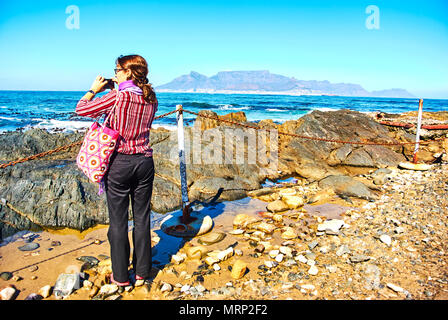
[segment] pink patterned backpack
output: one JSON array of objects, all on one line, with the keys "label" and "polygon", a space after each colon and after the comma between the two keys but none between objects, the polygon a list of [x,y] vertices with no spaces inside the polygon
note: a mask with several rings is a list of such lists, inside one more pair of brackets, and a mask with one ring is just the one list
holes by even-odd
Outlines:
[{"label": "pink patterned backpack", "polygon": [[116,147],[119,136],[119,132],[108,127],[107,126],[107,122],[114,111],[118,100],[117,96],[116,102],[102,125],[95,121],[85,135],[83,143],[76,159],[78,168],[83,171],[90,181],[101,184],[99,186],[99,194],[103,193],[103,188],[104,184],[103,179],[108,169],[110,158]]}]

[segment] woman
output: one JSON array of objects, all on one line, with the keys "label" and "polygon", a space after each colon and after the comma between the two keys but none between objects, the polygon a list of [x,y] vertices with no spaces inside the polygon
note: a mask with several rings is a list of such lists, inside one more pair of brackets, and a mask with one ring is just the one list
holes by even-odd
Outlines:
[{"label": "woman", "polygon": [[148,69],[146,60],[138,55],[119,56],[116,61],[115,78],[112,80],[118,84],[118,90],[112,90],[100,98],[92,99],[96,94],[105,90],[106,80],[100,76],[96,78],[90,89],[77,104],[76,113],[81,116],[96,117],[109,113],[117,99],[117,105],[109,121],[109,126],[118,131],[120,135],[116,150],[111,158],[108,171],[103,179],[106,193],[110,224],[108,232],[108,238],[111,250],[112,270],[111,281],[122,287],[130,285],[128,269],[129,264],[130,248],[128,237],[128,219],[129,197],[131,201],[134,223],[132,237],[134,249],[132,263],[137,283],[143,284],[150,274],[152,263],[151,257],[150,208],[154,175],[154,164],[152,156],[152,150],[149,144],[150,129],[158,106],[156,95],[147,79]]}]

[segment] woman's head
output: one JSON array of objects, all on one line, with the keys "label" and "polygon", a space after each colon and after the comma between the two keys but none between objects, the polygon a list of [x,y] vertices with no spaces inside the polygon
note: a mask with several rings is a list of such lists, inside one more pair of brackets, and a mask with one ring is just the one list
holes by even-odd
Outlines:
[{"label": "woman's head", "polygon": [[148,73],[148,66],[146,60],[142,56],[138,55],[128,55],[124,56],[121,56],[116,59],[116,71],[115,76],[119,84],[120,83],[129,80],[133,80],[134,84],[141,88],[143,92],[143,96],[145,100],[150,103],[154,103],[157,101],[155,93],[151,85],[148,81],[147,75]]}]

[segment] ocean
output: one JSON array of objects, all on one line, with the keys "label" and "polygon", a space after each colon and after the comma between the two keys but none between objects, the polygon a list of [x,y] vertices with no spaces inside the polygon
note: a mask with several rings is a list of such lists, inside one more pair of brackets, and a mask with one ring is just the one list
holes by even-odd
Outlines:
[{"label": "ocean", "polygon": [[[348,109],[363,112],[401,113],[418,110],[418,99],[381,98],[359,97],[325,96],[298,96],[255,94],[215,94],[193,93],[170,93],[164,92],[157,94],[159,102],[158,115],[174,110],[177,104],[182,104],[185,109],[196,112],[207,109],[215,112],[219,115],[240,111],[244,111],[248,120],[255,122],[264,119],[271,119],[277,123],[282,123],[287,120],[296,120],[302,116],[314,110],[329,110]],[[0,132],[14,131],[20,128],[26,130],[34,127],[45,128],[50,130],[59,129],[70,131],[87,127],[92,123],[92,119],[78,116],[74,111],[78,101],[86,92],[58,91],[0,91]],[[448,111],[448,99],[424,99],[423,106],[423,111]],[[163,126],[168,128],[176,125],[175,114],[154,121],[153,127]],[[195,115],[184,113],[184,121],[185,125],[191,125],[195,119]]]}]

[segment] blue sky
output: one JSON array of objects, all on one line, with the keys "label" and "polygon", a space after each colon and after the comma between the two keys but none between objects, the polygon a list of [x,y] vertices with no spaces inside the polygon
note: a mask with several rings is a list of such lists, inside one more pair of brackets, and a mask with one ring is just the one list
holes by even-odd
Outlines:
[{"label": "blue sky", "polygon": [[[442,1],[341,1],[230,1],[112,1],[19,1],[0,1],[0,90],[88,90],[97,73],[111,78],[116,57],[122,54],[138,53],[145,57],[150,65],[150,81],[155,86],[163,84],[178,76],[194,71],[210,76],[224,70],[264,70],[304,80],[325,80],[359,84],[369,91],[393,88],[404,88],[421,98],[448,98],[448,1]],[[379,7],[380,29],[368,29],[365,23],[368,16],[366,9],[370,4]],[[66,28],[66,19],[70,16],[65,12],[68,5],[76,5],[80,10],[79,29]]]}]

